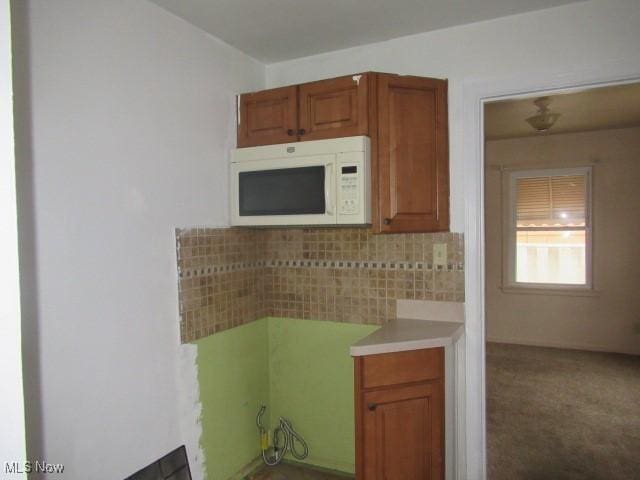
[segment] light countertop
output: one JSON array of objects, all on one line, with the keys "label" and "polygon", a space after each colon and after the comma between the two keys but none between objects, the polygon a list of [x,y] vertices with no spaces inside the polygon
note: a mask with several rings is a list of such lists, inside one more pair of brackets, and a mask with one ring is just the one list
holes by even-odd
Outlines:
[{"label": "light countertop", "polygon": [[453,344],[461,335],[464,329],[464,323],[405,319],[396,319],[367,336],[351,345],[350,350],[351,356],[357,356],[413,350],[446,346]]},{"label": "light countertop", "polygon": [[359,356],[440,347],[451,345],[462,335],[464,329],[462,304],[448,304],[444,302],[415,302],[400,304],[397,312],[411,318],[398,318],[391,321],[374,332],[351,345],[350,350],[351,356]]}]

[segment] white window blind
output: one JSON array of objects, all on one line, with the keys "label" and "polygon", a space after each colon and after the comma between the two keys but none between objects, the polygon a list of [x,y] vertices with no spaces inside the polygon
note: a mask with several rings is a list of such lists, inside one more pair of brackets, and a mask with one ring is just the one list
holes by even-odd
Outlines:
[{"label": "white window blind", "polygon": [[569,286],[591,288],[591,244],[590,201],[591,169],[587,167],[510,171],[508,175],[508,196],[505,202],[506,216],[509,227],[506,236],[507,247],[505,251],[505,276],[507,285],[538,288],[565,288]]},{"label": "white window blind", "polygon": [[586,187],[586,175],[567,175],[563,176],[546,176],[517,178],[516,183],[517,200],[516,209],[517,227],[545,227],[568,226],[584,226],[586,222],[586,204],[587,200]]}]

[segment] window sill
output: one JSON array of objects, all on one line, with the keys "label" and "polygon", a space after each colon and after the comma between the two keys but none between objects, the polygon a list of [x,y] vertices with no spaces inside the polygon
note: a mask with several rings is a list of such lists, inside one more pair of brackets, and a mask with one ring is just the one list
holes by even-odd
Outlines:
[{"label": "window sill", "polygon": [[544,288],[530,287],[508,286],[501,286],[500,289],[503,293],[508,294],[542,295],[549,296],[549,295],[556,296],[592,297],[600,297],[601,292],[597,290],[584,288]]}]

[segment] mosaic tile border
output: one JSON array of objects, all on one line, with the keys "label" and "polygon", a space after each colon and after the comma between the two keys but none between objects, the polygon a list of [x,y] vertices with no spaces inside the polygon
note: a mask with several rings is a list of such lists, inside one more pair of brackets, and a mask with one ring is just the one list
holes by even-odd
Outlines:
[{"label": "mosaic tile border", "polygon": [[451,272],[455,271],[464,272],[464,263],[455,264],[439,265],[435,266],[430,263],[424,262],[397,262],[375,261],[333,260],[270,260],[266,261],[236,263],[218,266],[212,266],[188,269],[179,269],[179,278],[197,278],[218,273],[224,273],[238,271],[245,271],[254,269],[267,267],[272,268],[280,267],[293,268],[316,268],[349,269],[390,270],[425,271],[429,272],[434,271],[444,271]]},{"label": "mosaic tile border", "polygon": [[214,274],[222,273],[246,271],[264,267],[266,266],[264,261],[259,261],[257,262],[246,262],[222,265],[219,266],[215,265],[205,267],[189,268],[178,268],[178,272],[179,278],[197,278]]}]

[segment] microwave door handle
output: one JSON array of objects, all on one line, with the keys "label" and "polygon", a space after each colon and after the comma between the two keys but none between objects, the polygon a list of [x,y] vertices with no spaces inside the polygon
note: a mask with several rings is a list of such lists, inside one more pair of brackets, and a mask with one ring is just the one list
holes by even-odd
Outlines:
[{"label": "microwave door handle", "polygon": [[335,180],[333,172],[334,164],[325,164],[325,206],[326,214],[331,215],[335,214],[334,213],[333,198],[334,194],[333,190],[334,190],[333,186]]}]

